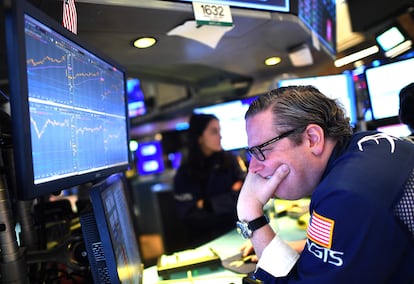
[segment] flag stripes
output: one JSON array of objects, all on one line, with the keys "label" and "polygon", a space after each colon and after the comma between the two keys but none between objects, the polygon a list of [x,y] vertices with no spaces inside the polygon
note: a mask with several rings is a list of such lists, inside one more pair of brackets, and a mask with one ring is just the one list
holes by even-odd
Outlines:
[{"label": "flag stripes", "polygon": [[77,16],[75,4],[75,0],[64,0],[63,3],[63,26],[70,31],[75,34],[77,33]]},{"label": "flag stripes", "polygon": [[315,212],[313,212],[307,231],[307,237],[314,242],[322,246],[327,248],[331,248],[332,244],[332,240],[334,225],[334,220],[324,217],[320,215]]}]

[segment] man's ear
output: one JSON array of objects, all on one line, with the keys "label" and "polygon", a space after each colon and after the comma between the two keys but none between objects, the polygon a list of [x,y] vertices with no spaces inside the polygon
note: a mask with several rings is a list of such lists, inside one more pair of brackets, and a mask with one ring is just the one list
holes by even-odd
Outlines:
[{"label": "man's ear", "polygon": [[324,146],[325,142],[325,138],[323,128],[316,124],[309,124],[306,129],[305,132],[305,138],[312,152],[316,155],[320,155],[323,151]]}]

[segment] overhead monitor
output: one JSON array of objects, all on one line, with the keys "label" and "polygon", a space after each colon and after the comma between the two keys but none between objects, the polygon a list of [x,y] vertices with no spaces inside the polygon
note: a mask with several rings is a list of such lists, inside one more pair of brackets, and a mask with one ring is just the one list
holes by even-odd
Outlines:
[{"label": "overhead monitor", "polygon": [[414,58],[400,61],[365,69],[365,77],[369,96],[371,104],[372,113],[375,120],[398,116],[399,110],[399,93],[402,88],[414,81],[412,74],[414,66]]},{"label": "overhead monitor", "polygon": [[312,34],[318,38],[322,45],[332,56],[336,55],[336,43],[337,39],[336,30],[337,25],[336,12],[336,0],[317,0],[313,1],[305,0],[298,0],[298,16],[301,21],[311,30]]},{"label": "overhead monitor", "polygon": [[109,177],[103,181],[93,186],[90,192],[90,197],[93,209],[93,213],[86,213],[81,216],[82,233],[84,237],[85,246],[87,251],[92,275],[95,283],[125,283],[138,284],[142,283],[143,271],[143,265],[140,253],[139,245],[134,224],[131,206],[128,202],[129,198],[127,182],[124,175],[116,174]]},{"label": "overhead monitor", "polygon": [[281,80],[277,83],[279,87],[284,87],[292,85],[311,85],[317,88],[321,92],[325,95],[333,99],[337,99],[343,106],[346,112],[346,115],[350,118],[350,122],[353,127],[355,127],[357,123],[357,112],[355,92],[352,76],[347,73],[343,73],[345,74],[340,74],[324,76],[318,76],[302,78],[296,78]]},{"label": "overhead monitor", "polygon": [[233,7],[253,9],[270,11],[279,12],[290,12],[290,0],[201,0],[197,1],[189,0],[178,0],[185,2],[202,2],[210,4],[218,4],[227,5]]},{"label": "overhead monitor", "polygon": [[6,29],[11,111],[13,128],[13,141],[16,179],[19,198],[30,199],[97,179],[128,168],[129,162],[128,135],[128,117],[126,87],[126,77],[124,69],[112,60],[80,41],[77,36],[66,30],[59,24],[25,1],[11,1],[11,7],[6,10]]},{"label": "overhead monitor", "polygon": [[194,109],[194,113],[214,114],[219,119],[221,131],[221,143],[224,150],[234,150],[246,148],[248,145],[244,117],[251,103],[255,97],[250,98],[235,100],[198,108]]},{"label": "overhead monitor", "polygon": [[405,36],[397,26],[392,26],[383,32],[377,35],[376,37],[376,41],[384,52],[388,51],[393,48],[397,46],[405,41]]}]

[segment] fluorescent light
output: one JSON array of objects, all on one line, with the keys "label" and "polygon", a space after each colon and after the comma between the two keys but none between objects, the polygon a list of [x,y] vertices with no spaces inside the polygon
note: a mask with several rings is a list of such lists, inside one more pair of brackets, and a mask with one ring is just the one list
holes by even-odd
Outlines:
[{"label": "fluorescent light", "polygon": [[406,40],[406,41],[389,50],[385,52],[385,56],[391,58],[392,58],[410,49],[412,45],[412,41],[410,40]]},{"label": "fluorescent light", "polygon": [[348,64],[356,61],[369,56],[378,52],[379,52],[379,47],[376,45],[375,45],[368,48],[341,58],[334,61],[334,65],[337,67],[341,67]]}]

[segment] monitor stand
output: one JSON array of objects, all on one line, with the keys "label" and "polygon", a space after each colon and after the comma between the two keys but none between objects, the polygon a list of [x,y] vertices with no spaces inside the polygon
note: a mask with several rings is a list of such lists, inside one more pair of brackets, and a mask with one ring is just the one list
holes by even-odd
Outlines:
[{"label": "monitor stand", "polygon": [[3,169],[0,173],[0,261],[0,268],[1,282],[6,284],[9,283],[29,283],[24,255],[22,249],[18,247],[15,229],[15,224],[11,207],[11,203],[4,170],[3,155],[0,150],[0,169]]}]

